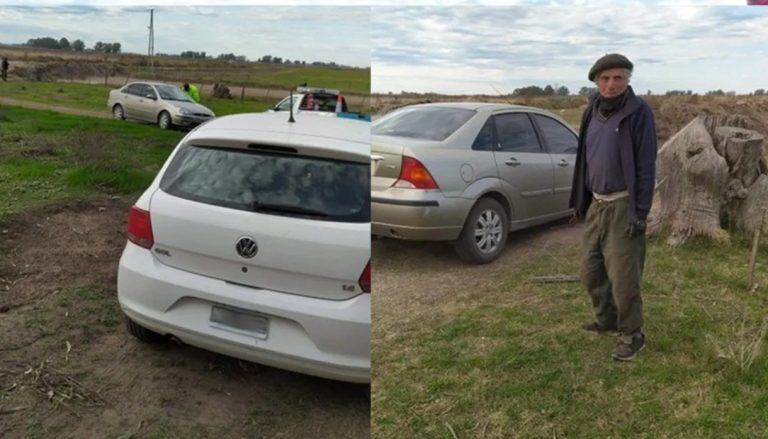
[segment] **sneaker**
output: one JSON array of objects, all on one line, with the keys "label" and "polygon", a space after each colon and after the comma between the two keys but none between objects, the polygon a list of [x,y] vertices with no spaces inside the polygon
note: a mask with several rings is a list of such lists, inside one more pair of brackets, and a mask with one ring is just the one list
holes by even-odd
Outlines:
[{"label": "sneaker", "polygon": [[587,322],[582,325],[582,329],[587,330],[585,331],[595,332],[602,335],[618,335],[618,331],[617,327],[613,326],[604,326],[597,322]]},{"label": "sneaker", "polygon": [[638,331],[631,335],[621,337],[618,345],[612,355],[615,360],[624,361],[632,361],[637,355],[645,346],[645,337],[643,333]]}]

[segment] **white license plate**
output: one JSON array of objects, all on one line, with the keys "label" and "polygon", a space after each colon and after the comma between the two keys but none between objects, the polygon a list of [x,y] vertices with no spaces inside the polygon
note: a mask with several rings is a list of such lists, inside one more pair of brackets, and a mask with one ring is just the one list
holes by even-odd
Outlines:
[{"label": "white license plate", "polygon": [[217,328],[240,334],[254,337],[259,339],[266,340],[268,336],[269,328],[269,320],[266,316],[252,311],[221,305],[214,305],[211,312],[210,325]]}]

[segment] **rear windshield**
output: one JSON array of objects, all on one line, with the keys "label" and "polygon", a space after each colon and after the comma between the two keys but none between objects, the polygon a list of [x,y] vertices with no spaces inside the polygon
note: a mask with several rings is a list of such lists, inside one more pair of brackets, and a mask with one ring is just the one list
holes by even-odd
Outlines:
[{"label": "rear windshield", "polygon": [[420,107],[416,108],[406,108],[380,120],[372,125],[371,134],[440,141],[444,140],[452,134],[475,114],[474,110],[451,108],[429,107]]},{"label": "rear windshield", "polygon": [[366,164],[286,154],[202,147],[183,145],[170,164],[161,181],[161,189],[174,196],[214,205],[269,214],[299,217],[327,221],[350,222],[370,222],[370,165]]}]

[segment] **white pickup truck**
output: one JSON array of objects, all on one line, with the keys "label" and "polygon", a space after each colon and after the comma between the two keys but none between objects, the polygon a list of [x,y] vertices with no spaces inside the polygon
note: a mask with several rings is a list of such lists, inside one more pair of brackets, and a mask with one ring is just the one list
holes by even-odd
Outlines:
[{"label": "white pickup truck", "polygon": [[344,113],[348,112],[347,104],[344,98],[338,90],[304,87],[299,87],[293,95],[285,98],[268,111],[272,112],[283,111],[289,112],[291,105],[291,99],[293,102],[293,113],[297,114],[302,111],[313,111],[327,113]]}]

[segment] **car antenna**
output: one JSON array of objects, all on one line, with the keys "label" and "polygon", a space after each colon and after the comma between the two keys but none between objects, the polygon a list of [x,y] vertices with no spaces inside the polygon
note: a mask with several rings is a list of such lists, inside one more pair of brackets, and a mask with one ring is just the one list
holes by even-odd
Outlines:
[{"label": "car antenna", "polygon": [[290,116],[288,122],[291,123],[295,123],[295,120],[293,114],[293,92],[291,89],[290,94]]},{"label": "car antenna", "polygon": [[513,103],[506,98],[504,96],[492,83],[490,84],[489,84],[500,96],[500,97],[504,98],[504,99],[508,104],[513,105],[514,105]]}]

